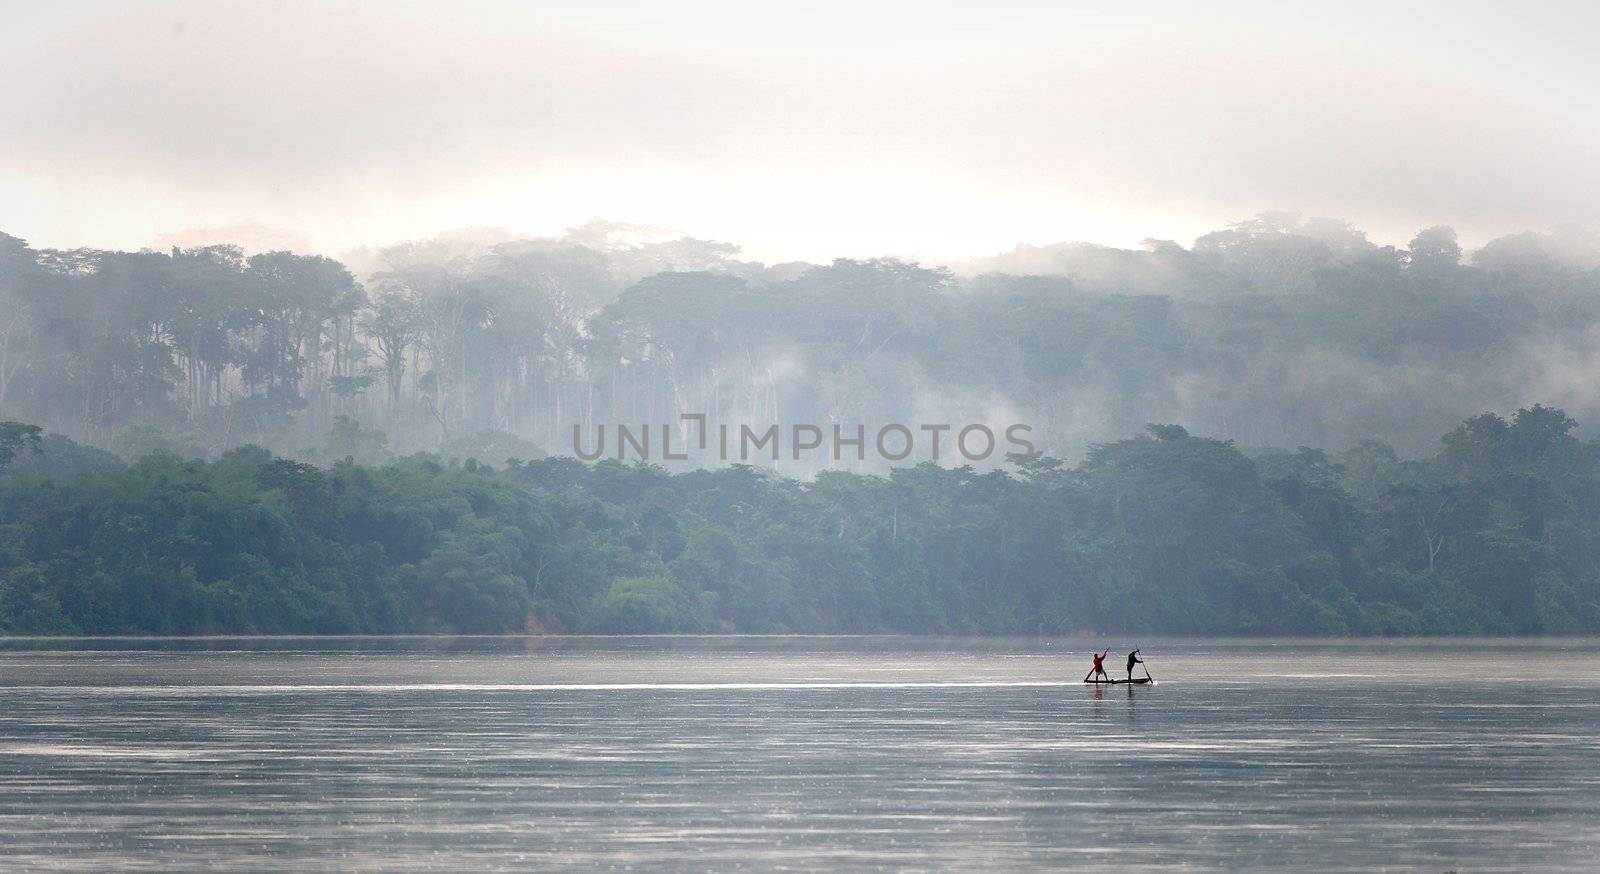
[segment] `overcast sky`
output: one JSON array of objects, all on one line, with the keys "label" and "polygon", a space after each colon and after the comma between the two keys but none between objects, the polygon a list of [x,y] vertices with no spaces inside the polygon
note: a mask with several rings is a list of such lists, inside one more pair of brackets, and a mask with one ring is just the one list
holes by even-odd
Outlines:
[{"label": "overcast sky", "polygon": [[1195,235],[1270,208],[1351,219],[1380,241],[1403,243],[1418,226],[1449,222],[1471,243],[1508,231],[1600,221],[1600,3],[1183,3],[699,2],[343,3],[55,2],[4,9],[0,58],[0,229],[41,246],[139,247],[186,229],[254,225],[255,233],[327,252],[483,224],[545,235],[596,217],[646,223],[737,243],[763,261],[890,253],[941,260],[1066,239],[1130,245],[1149,235],[1191,243]]}]

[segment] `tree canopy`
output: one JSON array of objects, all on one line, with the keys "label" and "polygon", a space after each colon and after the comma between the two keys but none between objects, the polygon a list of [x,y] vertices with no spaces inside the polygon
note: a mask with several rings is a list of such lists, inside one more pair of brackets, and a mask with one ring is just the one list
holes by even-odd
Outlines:
[{"label": "tree canopy", "polygon": [[1404,248],[1377,245],[1345,222],[1269,213],[1200,237],[1191,248],[1154,240],[1132,250],[1077,244],[1031,247],[944,268],[887,258],[773,266],[740,260],[735,246],[696,240],[636,243],[599,225],[545,240],[427,240],[356,255],[350,266],[319,256],[213,246],[157,252],[34,249],[14,237],[0,237],[0,413],[105,449],[150,444],[149,428],[212,459],[247,443],[320,465],[348,456],[374,464],[419,451],[444,451],[481,433],[567,454],[573,424],[663,424],[688,411],[736,422],[1028,422],[1044,451],[1077,462],[1089,447],[1163,420],[1254,447],[1345,446],[1376,438],[1409,458],[1430,452],[1438,434],[1483,409],[1512,409],[1534,396],[1560,404],[1582,421],[1600,421],[1600,402],[1584,378],[1600,356],[1600,239],[1573,229],[1514,235],[1465,253],[1450,227],[1425,228]]},{"label": "tree canopy", "polygon": [[[1077,466],[1039,455],[991,472],[922,464],[871,476],[828,470],[805,482],[740,465],[674,474],[650,465],[543,458],[491,464],[417,455],[374,466],[345,461],[319,468],[246,445],[209,461],[158,449],[134,462],[49,434],[0,476],[0,631],[13,634],[385,633],[408,632],[878,632],[992,634],[1103,632],[1194,634],[1477,634],[1596,633],[1600,617],[1600,442],[1579,440],[1564,410],[1535,405],[1506,418],[1485,412],[1447,433],[1433,457],[1411,462],[1373,441],[1336,454],[1311,448],[1249,452],[1169,423],[1091,449]],[[0,433],[30,433],[6,422]]]}]

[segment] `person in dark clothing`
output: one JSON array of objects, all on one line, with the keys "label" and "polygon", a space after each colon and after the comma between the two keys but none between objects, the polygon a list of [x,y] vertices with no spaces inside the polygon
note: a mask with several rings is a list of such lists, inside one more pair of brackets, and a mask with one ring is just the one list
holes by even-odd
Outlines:
[{"label": "person in dark clothing", "polygon": [[1107,681],[1110,679],[1103,667],[1103,661],[1109,653],[1109,649],[1099,654],[1092,654],[1093,662],[1091,670],[1084,679],[1084,682],[1088,682],[1097,675]]},{"label": "person in dark clothing", "polygon": [[1128,654],[1126,667],[1128,680],[1131,682],[1133,678],[1132,673],[1133,669],[1136,664],[1143,664],[1142,659],[1138,658],[1139,650],[1136,649]]}]

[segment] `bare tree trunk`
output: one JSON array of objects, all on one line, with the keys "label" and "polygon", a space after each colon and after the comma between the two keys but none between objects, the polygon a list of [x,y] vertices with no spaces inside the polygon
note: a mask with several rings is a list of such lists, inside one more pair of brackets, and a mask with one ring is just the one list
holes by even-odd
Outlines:
[{"label": "bare tree trunk", "polygon": [[1433,574],[1436,570],[1436,560],[1441,551],[1445,541],[1444,535],[1440,533],[1436,534],[1433,529],[1438,520],[1448,503],[1448,499],[1443,499],[1433,512],[1432,519],[1419,508],[1418,517],[1424,538],[1428,561],[1428,573]]}]

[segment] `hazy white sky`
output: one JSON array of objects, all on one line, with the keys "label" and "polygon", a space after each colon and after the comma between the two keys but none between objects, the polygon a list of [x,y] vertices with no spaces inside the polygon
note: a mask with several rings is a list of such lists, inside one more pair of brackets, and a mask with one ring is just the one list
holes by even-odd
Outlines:
[{"label": "hazy white sky", "polygon": [[138,247],[180,230],[258,224],[327,252],[480,224],[548,234],[596,217],[655,224],[740,244],[761,260],[893,253],[939,260],[1064,239],[1130,245],[1149,235],[1181,240],[1269,208],[1349,218],[1382,241],[1403,243],[1421,225],[1453,223],[1469,241],[1563,222],[1600,223],[1600,3],[1186,3],[722,2],[318,3],[59,0],[0,9],[0,229],[42,246]]}]

